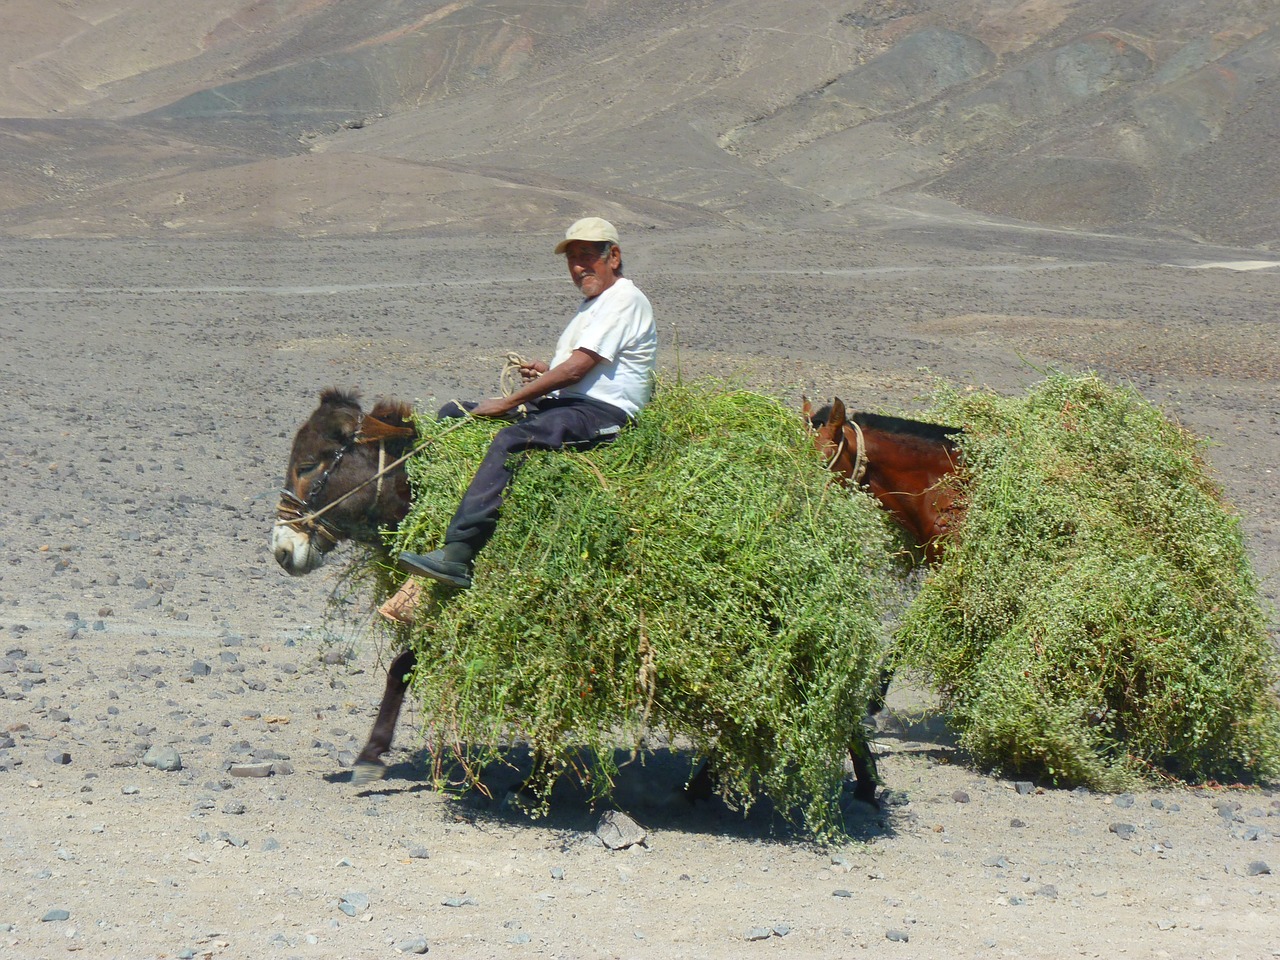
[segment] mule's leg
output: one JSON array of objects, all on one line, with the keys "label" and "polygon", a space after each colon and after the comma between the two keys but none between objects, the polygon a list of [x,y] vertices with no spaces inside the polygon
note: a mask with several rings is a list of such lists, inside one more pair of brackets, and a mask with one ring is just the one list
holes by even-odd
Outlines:
[{"label": "mule's leg", "polygon": [[715,778],[711,768],[711,757],[703,760],[684,787],[684,796],[691,803],[711,799],[715,793]]},{"label": "mule's leg", "polygon": [[856,799],[863,801],[878,809],[880,805],[875,796],[878,779],[874,755],[865,737],[857,735],[849,750],[855,773],[855,784],[854,795]]},{"label": "mule's leg", "polygon": [[891,661],[886,661],[879,674],[879,684],[872,696],[868,705],[867,711],[868,715],[874,716],[878,714],[884,709],[886,696],[893,678],[895,669]]},{"label": "mule's leg", "polygon": [[385,776],[386,768],[380,756],[389,750],[408,683],[407,678],[416,665],[416,656],[412,650],[405,650],[391,664],[378,714],[366,744],[359,755],[353,768],[352,783],[358,786],[363,786],[378,780]]}]

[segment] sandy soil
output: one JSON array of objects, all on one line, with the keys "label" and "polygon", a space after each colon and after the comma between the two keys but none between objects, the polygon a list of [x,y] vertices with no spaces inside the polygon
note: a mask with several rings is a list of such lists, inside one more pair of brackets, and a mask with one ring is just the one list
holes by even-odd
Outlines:
[{"label": "sandy soil", "polygon": [[[359,603],[331,610],[332,571],[292,580],[275,567],[266,542],[289,439],[327,385],[427,402],[493,392],[504,351],[546,356],[575,298],[547,237],[253,242],[9,241],[0,260],[4,329],[0,482],[10,491],[0,541],[0,955],[8,957],[380,957],[419,947],[443,957],[1280,957],[1278,800],[1267,790],[1171,789],[1120,797],[1025,787],[976,771],[954,750],[943,723],[919,716],[920,692],[900,686],[878,743],[887,791],[884,813],[850,819],[859,841],[820,850],[758,810],[748,818],[714,805],[692,810],[673,800],[688,758],[664,755],[626,769],[618,806],[648,829],[646,845],[610,851],[594,837],[602,811],[565,792],[544,822],[484,798],[451,799],[431,790],[411,712],[401,726],[388,779],[370,790],[352,787],[346,765],[368,731],[386,667]],[[624,238],[628,273],[651,295],[664,332],[664,366],[691,373],[729,374],[792,398],[838,394],[854,406],[912,413],[934,374],[1015,392],[1052,364],[1127,380],[1215,443],[1209,455],[1242,518],[1270,603],[1280,574],[1278,271],[1187,268],[1259,258],[1245,251],[956,222],[917,210],[870,216],[858,231],[652,231]],[[177,751],[180,771],[146,765],[149,749]],[[497,799],[520,773],[492,771]]]}]

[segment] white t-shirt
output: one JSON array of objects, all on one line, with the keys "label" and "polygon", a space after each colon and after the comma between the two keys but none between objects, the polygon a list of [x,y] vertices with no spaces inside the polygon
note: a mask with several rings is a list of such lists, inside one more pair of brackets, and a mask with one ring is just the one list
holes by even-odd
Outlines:
[{"label": "white t-shirt", "polygon": [[650,302],[631,280],[621,277],[597,297],[585,300],[559,339],[551,367],[566,361],[575,349],[587,349],[603,358],[578,383],[560,389],[556,394],[561,397],[585,397],[609,403],[634,417],[650,398],[656,358],[657,337]]}]

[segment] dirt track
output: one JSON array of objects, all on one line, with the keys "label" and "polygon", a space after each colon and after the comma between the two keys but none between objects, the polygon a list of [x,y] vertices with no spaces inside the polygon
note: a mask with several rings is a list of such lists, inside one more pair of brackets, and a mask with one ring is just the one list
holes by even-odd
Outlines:
[{"label": "dirt track", "polygon": [[[964,765],[939,725],[912,722],[913,691],[894,694],[900,716],[880,738],[889,802],[885,815],[851,822],[868,842],[820,852],[768,821],[713,807],[690,812],[673,800],[686,757],[627,768],[622,806],[650,829],[648,847],[612,853],[591,840],[599,813],[566,794],[547,823],[474,798],[456,803],[431,791],[410,721],[402,727],[389,779],[371,791],[353,789],[341,764],[367,731],[383,676],[359,610],[325,619],[331,572],[293,580],[276,569],[266,543],[290,435],[328,384],[426,402],[493,391],[504,351],[548,354],[575,293],[544,237],[247,243],[7,242],[0,275],[6,305],[0,482],[10,491],[0,570],[0,941],[7,956],[177,957],[378,957],[421,935],[436,956],[740,957],[764,950],[794,956],[1002,956],[1265,957],[1280,954],[1276,875],[1249,873],[1259,861],[1280,872],[1280,802],[1262,791],[1159,791],[1124,799],[1052,790],[1025,795]],[[911,414],[934,374],[1014,392],[1054,364],[1129,381],[1215,444],[1209,455],[1240,514],[1270,603],[1280,577],[1280,421],[1279,270],[1189,269],[1195,263],[1256,258],[1256,253],[989,226],[900,212],[850,234],[711,231],[623,235],[627,270],[655,302],[667,370],[700,373],[728,374],[796,400],[801,393]],[[169,745],[181,755],[183,770],[165,773],[139,763],[149,747]],[[269,778],[231,777],[229,763],[277,763]],[[498,795],[518,774],[494,771]],[[322,662],[353,645],[351,663]]]}]

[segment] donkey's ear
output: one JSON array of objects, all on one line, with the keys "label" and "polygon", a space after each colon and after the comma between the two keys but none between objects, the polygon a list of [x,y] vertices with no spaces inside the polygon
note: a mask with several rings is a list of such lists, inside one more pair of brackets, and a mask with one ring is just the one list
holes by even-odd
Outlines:
[{"label": "donkey's ear", "polygon": [[362,441],[377,441],[400,438],[411,438],[416,436],[416,431],[411,426],[400,426],[391,424],[377,418],[370,414],[365,416],[360,432]]},{"label": "donkey's ear", "polygon": [[380,399],[374,405],[368,415],[394,427],[407,427],[412,428],[413,408],[408,403],[392,400]]},{"label": "donkey's ear", "polygon": [[841,399],[836,396],[833,400],[828,422],[838,429],[843,427],[847,421],[845,405]]}]

